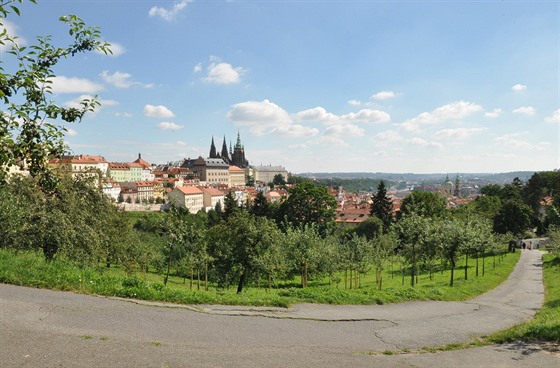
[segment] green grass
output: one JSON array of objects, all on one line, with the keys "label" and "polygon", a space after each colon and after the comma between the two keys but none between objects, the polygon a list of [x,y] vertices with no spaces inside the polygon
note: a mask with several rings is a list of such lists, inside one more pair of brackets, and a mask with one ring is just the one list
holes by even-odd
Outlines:
[{"label": "green grass", "polygon": [[428,273],[421,274],[415,287],[410,287],[410,277],[406,275],[403,286],[400,271],[385,272],[382,290],[377,290],[372,272],[361,278],[359,289],[344,289],[344,281],[336,285],[329,285],[329,280],[325,279],[312,281],[309,287],[304,289],[297,286],[299,281],[295,280],[278,288],[268,289],[251,286],[246,288],[242,294],[236,294],[234,288],[226,290],[212,286],[209,291],[198,290],[189,288],[189,282],[177,277],[170,277],[168,285],[163,287],[162,276],[151,273],[134,277],[126,277],[120,268],[82,268],[62,260],[57,260],[47,263],[40,254],[29,252],[14,253],[8,250],[0,250],[0,282],[20,285],[101,295],[185,304],[205,304],[275,306],[285,307],[300,302],[335,304],[384,304],[415,300],[467,300],[493,288],[505,280],[517,262],[520,253],[508,254],[502,258],[498,256],[495,270],[491,258],[487,259],[485,276],[475,277],[474,260],[470,261],[468,281],[464,280],[464,269],[457,269],[455,273],[455,287],[449,287],[449,271],[433,273],[431,281]]},{"label": "green grass", "polygon": [[519,341],[531,342],[536,341],[547,341],[560,343],[560,258],[549,255],[544,255],[543,265],[545,292],[545,301],[543,307],[537,312],[532,320],[515,326],[510,329],[494,334],[488,338],[490,342],[501,343]]}]

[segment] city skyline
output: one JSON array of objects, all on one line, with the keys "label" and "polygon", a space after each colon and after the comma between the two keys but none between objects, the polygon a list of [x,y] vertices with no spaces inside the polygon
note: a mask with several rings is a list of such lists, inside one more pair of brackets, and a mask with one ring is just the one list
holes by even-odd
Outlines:
[{"label": "city skyline", "polygon": [[[52,35],[53,44],[62,45],[70,39],[57,17],[71,13],[100,28],[103,38],[112,44],[113,56],[92,53],[71,58],[56,66],[52,98],[58,103],[70,107],[79,97],[98,95],[103,107],[77,124],[69,125],[66,140],[74,154],[102,155],[109,161],[133,161],[139,152],[148,162],[161,163],[207,155],[212,135],[220,145],[225,134],[228,145],[240,133],[250,165],[282,165],[292,173],[313,172],[496,172],[553,170],[559,167],[560,94],[559,90],[560,4],[549,1],[518,2],[420,1],[301,1],[117,1],[109,2],[59,0],[21,5],[21,17],[9,16],[4,26],[24,44],[31,44],[38,35]],[[9,73],[13,67],[4,48],[0,49],[4,70]]]}]

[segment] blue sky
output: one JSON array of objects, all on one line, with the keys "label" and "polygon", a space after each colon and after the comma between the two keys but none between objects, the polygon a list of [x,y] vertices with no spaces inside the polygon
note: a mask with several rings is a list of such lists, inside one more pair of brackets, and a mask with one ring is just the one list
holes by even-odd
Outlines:
[{"label": "blue sky", "polygon": [[220,148],[223,137],[234,143],[239,132],[251,165],[282,165],[292,172],[398,172],[431,173],[502,172],[520,170],[551,170],[559,167],[560,93],[559,87],[560,31],[560,4],[556,1],[264,1],[38,0],[38,5],[23,4],[21,17],[8,17],[7,29],[29,45],[40,35],[52,35],[54,42],[61,45],[69,40],[66,27],[57,20],[63,14],[77,14],[89,24],[99,26],[105,40],[113,44],[113,56],[91,53],[74,57],[56,66],[53,100],[68,106],[81,96],[98,95],[103,107],[69,129],[66,140],[74,153],[102,155],[109,161],[133,161],[139,152],[146,161],[157,163],[208,155],[212,135]]}]

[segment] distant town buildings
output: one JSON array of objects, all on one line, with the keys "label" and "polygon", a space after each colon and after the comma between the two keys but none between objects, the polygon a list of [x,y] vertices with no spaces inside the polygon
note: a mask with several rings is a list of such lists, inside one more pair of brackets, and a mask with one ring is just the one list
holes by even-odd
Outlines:
[{"label": "distant town buildings", "polygon": [[[141,153],[133,162],[109,162],[102,156],[80,155],[71,155],[49,161],[51,166],[62,173],[75,177],[79,175],[95,177],[95,182],[109,198],[125,207],[128,204],[136,210],[140,204],[152,204],[151,209],[161,209],[164,204],[173,204],[188,209],[191,213],[224,207],[224,198],[227,193],[232,193],[237,202],[241,206],[252,202],[260,190],[269,203],[280,202],[290,194],[285,187],[277,187],[272,184],[279,175],[286,181],[290,174],[282,165],[250,165],[246,155],[245,148],[238,133],[235,145],[227,145],[225,135],[219,152],[212,137],[208,157],[187,158],[175,163],[152,164],[143,159]],[[394,215],[398,212],[403,198],[415,190],[436,192],[447,198],[449,208],[455,207],[474,199],[478,193],[479,182],[463,182],[458,174],[453,182],[448,174],[442,182],[424,182],[392,181],[396,184],[386,192],[392,201]],[[336,222],[340,224],[357,224],[369,217],[371,205],[372,187],[369,192],[347,193],[340,187],[329,191],[337,200]]]}]

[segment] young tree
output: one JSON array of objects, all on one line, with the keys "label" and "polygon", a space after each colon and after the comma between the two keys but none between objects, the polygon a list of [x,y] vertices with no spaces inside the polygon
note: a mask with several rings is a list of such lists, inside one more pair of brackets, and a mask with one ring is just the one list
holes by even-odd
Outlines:
[{"label": "young tree", "polygon": [[[82,52],[97,51],[110,54],[109,44],[101,41],[99,29],[95,27],[88,27],[78,16],[68,15],[59,19],[69,27],[69,34],[74,39],[70,45],[63,47],[55,47],[50,36],[38,37],[36,45],[24,46],[19,44],[17,39],[4,30],[0,35],[0,43],[9,48],[8,54],[14,58],[20,69],[10,74],[0,67],[0,103],[4,104],[0,118],[0,181],[6,178],[6,168],[12,165],[26,166],[32,176],[37,178],[42,189],[48,192],[53,191],[57,184],[57,180],[48,164],[50,158],[61,157],[66,151],[64,140],[65,127],[56,120],[69,123],[79,122],[85,114],[100,105],[96,99],[82,99],[80,108],[59,106],[51,100],[52,88],[52,79],[55,75],[53,68],[62,60]],[[22,3],[24,0],[10,1],[6,0],[0,3],[0,25],[4,25],[4,19],[13,14],[20,14],[19,8],[12,4]],[[29,1],[35,4],[35,0]]]},{"label": "young tree", "polygon": [[428,240],[428,233],[429,225],[432,220],[429,218],[413,214],[403,218],[393,227],[395,234],[399,241],[400,252],[411,266],[411,286],[415,286],[418,273],[418,265],[424,247],[425,247]]},{"label": "young tree", "polygon": [[392,233],[383,234],[378,237],[374,239],[369,241],[371,248],[371,259],[372,265],[375,271],[375,275],[376,283],[378,290],[382,290],[383,279],[382,276],[383,272],[388,261],[393,254],[396,247],[397,241]]},{"label": "young tree", "polygon": [[381,180],[377,188],[377,192],[372,196],[372,204],[370,212],[370,215],[378,218],[382,220],[384,227],[384,232],[387,232],[392,222],[392,201],[387,195],[387,191],[384,180]]},{"label": "young tree", "polygon": [[286,230],[285,241],[288,248],[290,262],[293,262],[293,267],[301,277],[301,284],[302,288],[307,287],[310,274],[319,274],[326,268],[331,267],[328,263],[333,261],[331,256],[334,251],[334,242],[332,237],[322,238],[317,226],[313,224],[295,228],[288,227]]}]

